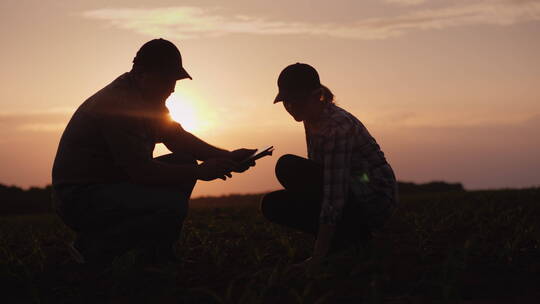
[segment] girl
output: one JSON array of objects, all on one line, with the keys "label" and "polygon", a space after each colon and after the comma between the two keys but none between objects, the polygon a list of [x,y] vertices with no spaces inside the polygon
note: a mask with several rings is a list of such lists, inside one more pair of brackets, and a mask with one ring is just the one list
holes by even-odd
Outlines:
[{"label": "girl", "polygon": [[286,67],[280,74],[278,80],[279,92],[273,103],[282,102],[287,112],[298,122],[303,122],[306,134],[308,159],[293,155],[284,155],[278,161],[275,169],[277,178],[285,189],[269,193],[261,201],[261,212],[270,221],[313,234],[316,238],[313,255],[301,264],[309,271],[315,269],[327,255],[361,243],[371,239],[371,231],[381,227],[397,204],[397,185],[394,173],[379,146],[363,124],[351,114],[334,104],[334,96],[330,90],[321,84],[317,71],[309,64],[297,63]]}]

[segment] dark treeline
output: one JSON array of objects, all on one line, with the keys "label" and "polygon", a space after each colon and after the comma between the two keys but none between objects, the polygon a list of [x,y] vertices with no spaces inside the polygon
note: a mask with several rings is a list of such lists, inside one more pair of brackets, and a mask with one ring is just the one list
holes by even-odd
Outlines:
[{"label": "dark treeline", "polygon": [[52,210],[50,195],[51,196],[51,185],[41,188],[33,187],[25,190],[15,186],[7,186],[0,184],[0,215],[9,214],[17,214],[38,213],[51,212]]},{"label": "dark treeline", "polygon": [[[53,212],[51,200],[51,187],[50,185],[43,188],[33,187],[26,190],[15,186],[7,186],[0,184],[0,215],[20,214],[41,213]],[[192,206],[203,206],[214,207],[236,205],[251,205],[254,201],[258,201],[262,194],[249,194],[247,195],[231,195],[216,197],[203,197],[192,199],[191,202]],[[433,192],[442,192],[465,191],[461,183],[432,182],[423,184],[418,184],[406,182],[399,182],[399,190],[401,194],[409,194]]]},{"label": "dark treeline", "polygon": [[435,181],[431,182],[422,184],[417,184],[410,182],[398,182],[399,192],[404,194],[423,193],[445,192],[466,191],[461,183],[448,183],[441,181]]}]

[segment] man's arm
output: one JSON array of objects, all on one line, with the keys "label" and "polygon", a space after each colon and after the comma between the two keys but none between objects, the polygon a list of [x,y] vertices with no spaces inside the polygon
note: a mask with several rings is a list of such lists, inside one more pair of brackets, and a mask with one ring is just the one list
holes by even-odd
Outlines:
[{"label": "man's arm", "polygon": [[169,132],[166,137],[163,138],[164,145],[172,152],[187,152],[191,154],[199,160],[205,161],[212,158],[231,158],[230,151],[218,148],[209,144],[192,134],[184,130],[178,130],[175,132]]},{"label": "man's arm", "polygon": [[[214,158],[199,165],[193,164],[179,165],[164,163],[152,159],[152,155],[148,153],[147,138],[144,136],[147,131],[146,125],[136,116],[131,115],[114,115],[107,113],[100,116],[98,122],[100,125],[104,138],[108,145],[112,156],[117,166],[121,167],[126,173],[132,182],[141,184],[162,185],[172,185],[187,182],[195,181],[196,179],[207,180],[212,180],[218,178],[225,179],[226,175],[230,177],[230,171],[236,170],[237,164],[228,158]],[[178,125],[170,129],[179,134],[187,133]]]},{"label": "man's arm", "polygon": [[[214,146],[206,142],[192,134],[186,131],[177,123],[173,122],[171,126],[163,134],[162,141],[171,152],[189,153],[199,160],[206,161],[210,159],[229,159],[238,162],[242,161],[256,152],[256,149],[239,149],[232,151],[225,150]],[[247,163],[235,168],[232,172],[244,172],[250,167],[255,166],[255,161]]]},{"label": "man's arm", "polygon": [[[198,160],[204,161],[206,164],[209,160],[213,161],[207,165],[210,170],[217,170],[211,168],[216,165],[217,160],[221,159],[225,161],[228,160],[239,162],[245,159],[254,153],[257,149],[239,149],[230,151],[216,147],[204,141],[191,133],[184,130],[179,123],[173,121],[168,117],[164,120],[159,133],[159,139],[172,153],[188,153],[192,155]],[[231,177],[230,172],[244,172],[250,167],[255,165],[255,161],[245,164],[228,164],[234,168],[225,175]]]}]

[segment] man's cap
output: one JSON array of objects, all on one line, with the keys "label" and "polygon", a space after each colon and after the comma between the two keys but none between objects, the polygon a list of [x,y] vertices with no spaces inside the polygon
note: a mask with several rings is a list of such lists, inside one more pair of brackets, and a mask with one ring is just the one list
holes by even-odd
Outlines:
[{"label": "man's cap", "polygon": [[280,74],[277,82],[279,91],[274,101],[274,104],[290,97],[296,97],[310,92],[321,87],[320,78],[314,67],[304,63],[296,63],[286,67]]},{"label": "man's cap", "polygon": [[133,67],[136,68],[147,71],[156,71],[164,74],[165,75],[175,77],[177,80],[186,78],[193,79],[182,66],[182,58],[179,50],[173,43],[160,37],[159,39],[154,39],[147,42],[139,49],[133,61]]}]

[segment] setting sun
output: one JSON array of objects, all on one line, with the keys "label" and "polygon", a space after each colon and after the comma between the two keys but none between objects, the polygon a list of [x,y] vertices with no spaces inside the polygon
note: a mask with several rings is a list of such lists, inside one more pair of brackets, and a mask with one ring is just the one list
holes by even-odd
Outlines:
[{"label": "setting sun", "polygon": [[197,114],[196,107],[193,102],[180,93],[175,92],[166,100],[166,105],[170,112],[171,118],[181,124],[184,129],[190,132],[200,131],[200,127],[199,118]]}]

